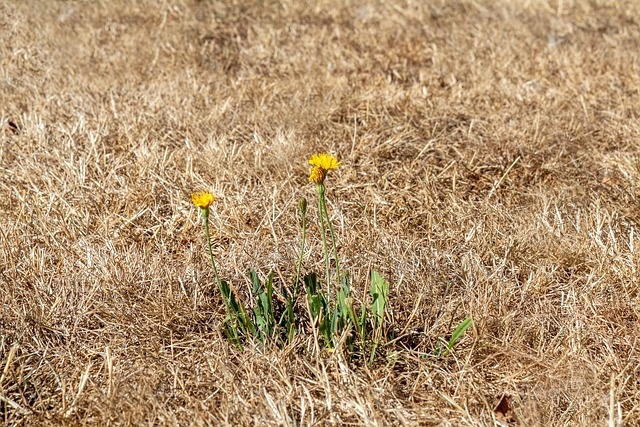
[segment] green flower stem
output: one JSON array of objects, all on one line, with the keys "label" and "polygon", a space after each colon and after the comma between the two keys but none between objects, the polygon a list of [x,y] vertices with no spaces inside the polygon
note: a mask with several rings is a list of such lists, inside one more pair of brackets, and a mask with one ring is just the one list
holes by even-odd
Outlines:
[{"label": "green flower stem", "polygon": [[324,202],[324,195],[325,189],[323,184],[317,184],[316,188],[320,207],[319,216],[322,232],[323,245],[324,253],[326,264],[326,271],[327,293],[327,299],[330,303],[331,299],[330,271],[330,263],[328,250],[327,246],[326,235],[325,217],[323,208]]},{"label": "green flower stem", "polygon": [[324,192],[324,189],[322,193],[321,204],[321,209],[327,221],[331,237],[334,256],[336,264],[336,271],[338,282],[338,286],[341,286],[341,279],[339,265],[336,240],[333,227],[328,214]]},{"label": "green flower stem", "polygon": [[[215,276],[218,287],[222,292],[222,285],[216,266],[212,250],[212,246],[210,238],[209,223],[209,209],[202,209],[202,215],[204,219],[205,225],[206,241],[207,239],[209,253]],[[225,300],[225,305],[229,304]]]}]

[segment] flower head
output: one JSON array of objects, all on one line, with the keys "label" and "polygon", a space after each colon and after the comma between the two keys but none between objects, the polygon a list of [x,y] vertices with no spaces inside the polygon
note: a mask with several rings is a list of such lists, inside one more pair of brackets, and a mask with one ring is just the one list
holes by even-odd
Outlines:
[{"label": "flower head", "polygon": [[192,199],[193,203],[198,207],[204,210],[208,210],[215,200],[215,198],[213,194],[209,192],[200,192],[198,193],[192,193]]},{"label": "flower head", "polygon": [[317,167],[312,167],[310,171],[309,181],[318,184],[323,184],[324,180],[326,176],[326,171],[323,169],[316,166]]},{"label": "flower head", "polygon": [[336,169],[342,164],[334,156],[328,153],[318,153],[312,155],[309,160],[309,164],[313,166],[310,171],[309,181],[318,184],[323,184],[326,177],[327,172],[332,169]]},{"label": "flower head", "polygon": [[318,168],[323,169],[326,173],[326,171],[338,168],[341,164],[334,156],[328,153],[318,153],[312,155],[309,160],[309,164]]},{"label": "flower head", "polygon": [[307,208],[307,202],[306,198],[302,197],[299,201],[298,204],[300,211],[303,216],[306,214]]}]

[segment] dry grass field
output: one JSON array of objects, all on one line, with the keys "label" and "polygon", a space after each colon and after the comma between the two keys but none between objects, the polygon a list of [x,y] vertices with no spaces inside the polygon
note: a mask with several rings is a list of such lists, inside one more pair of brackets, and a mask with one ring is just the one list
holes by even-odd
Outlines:
[{"label": "dry grass field", "polygon": [[[120,0],[0,0],[0,418],[5,425],[194,426],[221,425],[640,426],[640,297],[639,292],[640,220],[640,3],[633,0],[400,0],[396,1]],[[356,299],[365,299],[369,270],[376,269],[391,282],[388,334],[397,340],[381,349],[375,361],[348,361],[342,351],[318,351],[308,325],[289,346],[232,345],[220,331],[225,312],[208,258],[201,217],[189,198],[194,190],[209,189],[218,196],[211,215],[213,245],[221,276],[231,281],[240,298],[249,299],[248,269],[275,273],[278,288],[294,281],[300,238],[297,200],[308,197],[310,225],[303,271],[324,271],[313,186],[308,183],[308,156],[321,150],[336,154],[343,163],[326,181],[329,210],[338,236],[341,267],[350,272]],[[433,358],[434,346],[468,315],[475,323],[448,357]]]}]

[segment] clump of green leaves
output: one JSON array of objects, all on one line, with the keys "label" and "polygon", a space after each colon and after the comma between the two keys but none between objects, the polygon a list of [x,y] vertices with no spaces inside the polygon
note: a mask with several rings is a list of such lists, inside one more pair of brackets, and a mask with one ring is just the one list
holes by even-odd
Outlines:
[{"label": "clump of green leaves", "polygon": [[228,314],[224,322],[227,335],[231,341],[241,346],[242,339],[252,338],[263,344],[270,342],[282,343],[291,342],[294,338],[296,317],[293,307],[293,297],[286,295],[286,289],[282,289],[286,298],[285,310],[278,315],[274,303],[274,288],[273,273],[269,274],[264,282],[261,281],[256,271],[252,269],[249,274],[252,285],[252,294],[255,299],[255,303],[251,309],[247,310],[242,302],[237,299],[227,282],[222,281],[223,285],[221,290]]},{"label": "clump of green leaves", "polygon": [[[247,308],[234,292],[228,282],[219,278],[211,248],[208,227],[208,215],[204,216],[211,259],[219,289],[227,311],[227,316],[224,321],[225,332],[230,340],[240,346],[248,339],[264,344],[268,343],[283,344],[291,343],[300,331],[300,327],[306,318],[309,327],[317,332],[320,347],[331,349],[343,344],[350,354],[368,354],[371,361],[385,336],[385,312],[388,308],[389,284],[378,272],[372,270],[369,291],[370,302],[357,304],[351,292],[351,283],[348,275],[341,276],[337,270],[338,291],[331,293],[332,281],[327,269],[326,293],[320,285],[315,272],[301,278],[302,264],[307,230],[306,223],[307,201],[303,199],[299,202],[302,230],[302,241],[295,282],[291,291],[285,286],[280,287],[281,304],[277,304],[274,292],[274,280],[272,272],[263,283],[255,270],[249,271],[253,304]],[[335,236],[326,209],[323,189],[319,194],[319,208],[320,218],[323,223],[325,258],[329,260],[329,251],[333,249],[333,256],[337,259]],[[298,289],[303,286],[307,301],[299,301]],[[329,236],[331,240],[331,246],[325,243]]]},{"label": "clump of green leaves", "polygon": [[328,300],[318,284],[315,272],[305,276],[304,280],[308,306],[312,322],[312,327],[316,329],[324,347],[331,349],[343,342],[351,354],[362,353],[366,350],[370,350],[370,361],[374,358],[377,348],[384,334],[384,313],[388,304],[389,284],[376,272],[372,270],[371,279],[370,294],[372,298],[368,311],[366,304],[361,304],[358,312],[351,294],[350,281],[346,277],[337,293],[335,304]]}]

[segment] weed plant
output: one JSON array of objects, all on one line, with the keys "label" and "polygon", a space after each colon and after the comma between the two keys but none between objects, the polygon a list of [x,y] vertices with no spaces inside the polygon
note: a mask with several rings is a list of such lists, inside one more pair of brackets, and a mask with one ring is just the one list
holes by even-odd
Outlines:
[{"label": "weed plant", "polygon": [[[369,290],[370,301],[368,305],[364,302],[357,306],[352,295],[349,273],[341,274],[335,232],[327,209],[325,180],[329,171],[336,169],[342,164],[332,155],[325,152],[311,155],[309,181],[316,186],[320,227],[325,265],[325,288],[324,292],[314,271],[301,278],[304,250],[307,233],[307,200],[303,198],[298,204],[301,221],[301,242],[300,255],[297,261],[296,276],[290,293],[284,285],[281,290],[285,301],[283,313],[277,313],[274,307],[274,284],[272,271],[263,284],[254,268],[249,271],[255,302],[252,308],[247,309],[240,299],[236,297],[228,282],[220,279],[212,248],[209,227],[209,211],[216,198],[211,192],[194,193],[191,200],[201,210],[209,254],[216,281],[227,312],[223,327],[228,338],[240,348],[248,340],[256,341],[263,345],[270,343],[285,345],[291,343],[300,331],[297,327],[306,316],[317,340],[315,345],[332,351],[342,345],[350,356],[369,354],[369,361],[373,362],[379,345],[385,342],[386,333],[385,322],[385,312],[388,308],[390,285],[375,269],[371,271]],[[471,319],[466,319],[455,331],[445,349],[438,349],[438,354],[447,355],[455,343],[464,333],[471,323]],[[306,298],[304,305],[298,302],[298,289],[302,283]],[[335,277],[331,273],[331,258],[335,261]],[[306,313],[301,309],[306,306]],[[327,245],[330,238],[331,246]],[[332,293],[334,287],[338,290]]]}]

